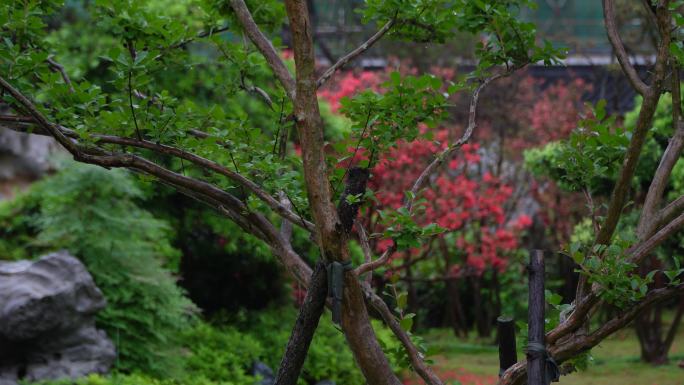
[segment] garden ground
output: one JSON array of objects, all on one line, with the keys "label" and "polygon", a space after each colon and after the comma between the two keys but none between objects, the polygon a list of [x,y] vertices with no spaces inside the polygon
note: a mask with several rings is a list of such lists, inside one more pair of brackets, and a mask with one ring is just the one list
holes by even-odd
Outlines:
[{"label": "garden ground", "polygon": [[[625,329],[610,337],[592,351],[594,360],[587,370],[561,377],[559,385],[684,385],[684,369],[678,368],[678,362],[684,358],[684,333],[681,329],[672,347],[670,364],[656,367],[639,362],[639,345],[633,329]],[[496,383],[498,368],[498,352],[496,346],[479,343],[475,340],[467,341],[456,339],[449,330],[434,330],[425,337],[434,351],[433,358],[443,379],[452,383],[466,385],[492,385]],[[406,384],[420,384],[421,382],[409,379]]]}]

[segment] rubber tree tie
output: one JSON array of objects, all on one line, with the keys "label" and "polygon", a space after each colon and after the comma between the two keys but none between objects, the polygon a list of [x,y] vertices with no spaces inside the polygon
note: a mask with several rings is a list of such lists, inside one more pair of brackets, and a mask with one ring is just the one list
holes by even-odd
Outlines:
[{"label": "rubber tree tie", "polygon": [[544,384],[547,385],[553,382],[558,382],[560,377],[560,370],[556,362],[546,349],[544,345],[540,343],[536,342],[530,342],[527,346],[527,352],[536,357],[541,356],[545,361]]},{"label": "rubber tree tie", "polygon": [[334,260],[327,265],[328,283],[328,295],[331,299],[332,305],[332,320],[334,323],[339,325],[341,321],[341,315],[344,286],[344,272],[354,269],[350,261],[339,262]]}]

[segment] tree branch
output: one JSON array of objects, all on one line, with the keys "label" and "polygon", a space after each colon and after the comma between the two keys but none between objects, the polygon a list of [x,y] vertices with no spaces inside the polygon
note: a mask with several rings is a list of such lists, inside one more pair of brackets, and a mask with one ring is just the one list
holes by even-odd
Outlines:
[{"label": "tree branch", "polygon": [[47,131],[52,136],[75,157],[79,152],[78,146],[70,139],[65,136],[58,127],[50,123],[40,111],[36,107],[32,102],[17,90],[0,75],[0,86],[4,89],[27,111],[40,127]]},{"label": "tree branch", "polygon": [[[508,76],[523,66],[521,66],[493,75],[483,80],[475,89],[472,94],[469,110],[468,124],[462,137],[437,156],[423,171],[415,181],[411,189],[411,197],[416,197],[421,189],[427,184],[431,175],[461,147],[469,141],[477,125],[476,117],[479,98],[481,91],[487,87],[492,82],[500,78]],[[405,207],[411,212],[413,203],[413,198],[408,197],[405,203]]]},{"label": "tree branch", "polygon": [[240,200],[228,193],[208,183],[175,173],[147,160],[131,154],[108,154],[99,149],[87,149],[80,146],[66,135],[73,135],[70,131],[63,133],[59,126],[51,124],[41,112],[37,110],[33,103],[0,76],[0,86],[6,90],[23,106],[42,129],[49,133],[72,154],[75,160],[101,166],[106,168],[115,167],[127,168],[143,172],[156,177],[161,181],[177,188],[181,191],[191,191],[194,195],[209,198],[205,200],[219,209],[222,213],[226,214],[247,231],[266,241],[274,252],[292,275],[304,285],[308,285],[311,274],[311,270],[293,250],[289,244],[263,215],[250,211]]},{"label": "tree branch", "polygon": [[[552,357],[559,363],[571,358],[582,352],[586,351],[597,345],[603,340],[616,331],[624,327],[628,324],[639,314],[650,306],[684,293],[684,283],[677,286],[653,290],[647,294],[645,298],[635,304],[625,311],[612,318],[595,331],[587,335],[579,334],[575,334],[570,338],[566,338],[559,342],[553,345],[549,342],[547,336],[547,343],[550,345],[548,349]],[[521,384],[524,379],[526,371],[526,361],[521,361],[508,369],[499,380],[498,385],[506,385]]]},{"label": "tree branch", "polygon": [[658,217],[656,221],[657,226],[659,227],[669,222],[676,216],[684,211],[684,194],[670,203],[660,211]]},{"label": "tree branch", "polygon": [[627,255],[631,261],[638,264],[640,262],[650,253],[670,236],[680,230],[684,225],[684,213],[681,213],[680,215],[656,232],[648,239],[634,246],[627,251]]},{"label": "tree branch", "polygon": [[585,336],[577,336],[567,340],[567,342],[556,347],[551,347],[550,352],[557,361],[561,362],[570,358],[581,352],[585,351],[595,346],[616,331],[622,328],[632,321],[637,315],[651,306],[671,298],[684,292],[684,283],[677,286],[653,290],[648,293],[646,297],[617,316],[612,318],[596,330]]},{"label": "tree branch", "polygon": [[322,261],[318,261],[313,274],[303,303],[301,307],[281,361],[274,383],[274,385],[296,385],[310,345],[322,314],[326,303],[327,291],[327,275],[325,265]]},{"label": "tree branch", "polygon": [[[653,77],[651,85],[642,90],[643,100],[629,146],[625,154],[618,178],[613,188],[604,222],[595,240],[596,244],[608,244],[614,233],[622,213],[636,168],[648,131],[652,125],[653,119],[662,91],[662,83],[666,75],[669,55],[669,45],[671,36],[670,19],[667,7],[658,6],[656,11],[657,15],[658,27],[660,29],[661,39],[658,49]],[[618,38],[616,50],[624,49],[617,34],[612,0],[604,0],[604,16],[609,37]],[[587,288],[587,276],[580,276],[577,287],[576,298],[582,298]],[[634,81],[629,72],[634,70],[627,61],[621,61],[623,71]],[[644,232],[637,234],[642,240],[649,235]],[[641,87],[637,83],[634,87]]]},{"label": "tree branch", "polygon": [[144,140],[140,141],[138,140],[108,135],[91,135],[97,142],[124,145],[152,150],[159,153],[170,155],[187,160],[195,164],[225,176],[252,192],[261,200],[282,217],[289,221],[297,224],[304,229],[310,232],[314,225],[289,209],[265,191],[256,183],[246,178],[242,175],[227,168],[215,162],[186,151],[168,145],[158,144]]},{"label": "tree branch", "polygon": [[63,80],[68,87],[70,92],[74,94],[75,90],[70,79],[63,66],[54,60],[53,56],[49,56],[46,60],[46,61],[52,70],[55,71],[59,72],[62,77]]},{"label": "tree branch", "polygon": [[626,51],[619,34],[618,27],[617,27],[613,0],[603,0],[604,17],[604,21],[608,37],[617,58],[623,70],[632,86],[639,94],[644,95],[648,92],[649,87],[639,76],[637,72],[630,62]]},{"label": "tree branch", "polygon": [[353,272],[358,276],[359,276],[365,273],[370,272],[384,265],[396,249],[394,245],[384,251],[380,257],[375,260],[370,261],[363,264],[357,267]]},{"label": "tree branch", "polygon": [[[404,201],[404,205],[410,213],[412,211],[413,201],[420,191],[428,182],[430,177],[438,168],[442,164],[447,160],[464,144],[468,142],[477,126],[477,110],[480,92],[492,82],[498,79],[509,75],[521,67],[512,68],[484,79],[474,90],[471,99],[469,110],[468,125],[462,137],[437,156],[421,173],[412,185],[411,192]],[[371,271],[381,266],[387,262],[392,254],[397,250],[397,246],[395,242],[376,260],[369,263],[365,263],[357,268],[354,272],[358,275]]]},{"label": "tree branch", "polygon": [[673,343],[679,329],[680,323],[684,314],[684,294],[680,298],[678,307],[677,311],[663,342],[663,344],[665,347],[666,351],[669,351]]},{"label": "tree branch", "polygon": [[341,69],[351,61],[362,54],[370,48],[386,34],[394,25],[397,18],[393,18],[365,42],[358,47],[341,58],[333,65],[325,71],[323,75],[317,80],[317,88],[319,88],[329,80],[335,72]]},{"label": "tree branch", "polygon": [[254,20],[248,8],[243,0],[230,0],[231,7],[235,12],[238,19],[247,35],[252,42],[262,54],[285,90],[291,100],[295,100],[295,81],[282,60],[276,51],[271,42],[261,31]]},{"label": "tree branch", "polygon": [[410,336],[401,326],[384,301],[378,296],[372,290],[367,284],[363,284],[363,289],[367,300],[376,311],[378,311],[385,322],[402,344],[410,360],[412,367],[421,378],[429,385],[443,385],[441,380],[424,361],[424,356],[418,350],[411,340]]},{"label": "tree branch", "polygon": [[681,119],[681,111],[680,86],[677,66],[673,66],[672,77],[672,93],[673,123],[675,132],[662,156],[658,167],[650,184],[643,206],[642,211],[637,230],[637,234],[641,237],[645,237],[651,234],[657,228],[659,216],[663,214],[657,212],[658,207],[662,201],[662,197],[673,168],[679,160],[684,148],[684,123]]},{"label": "tree branch", "polygon": [[[361,271],[361,267],[370,264],[372,261],[372,257],[373,253],[371,249],[369,241],[367,232],[361,221],[356,220],[355,225],[359,240],[364,256],[364,262],[362,265],[355,269],[354,273],[359,277],[366,272],[365,271]],[[372,280],[372,274],[368,274],[365,280],[369,285]]]},{"label": "tree branch", "polygon": [[[139,140],[110,135],[94,134],[90,136],[98,143],[114,144],[146,149],[154,151],[158,153],[177,157],[181,159],[187,160],[199,166],[225,176],[253,193],[268,206],[285,219],[296,224],[307,231],[312,232],[314,225],[291,210],[277,200],[265,191],[257,184],[244,176],[225,167],[215,162],[175,147],[143,140]],[[61,126],[56,127],[66,136],[72,138],[78,138],[78,134],[73,131]],[[51,135],[43,131],[35,131],[32,133],[42,135]],[[36,123],[34,119],[30,119],[29,121]],[[25,120],[22,116],[20,120]]]}]

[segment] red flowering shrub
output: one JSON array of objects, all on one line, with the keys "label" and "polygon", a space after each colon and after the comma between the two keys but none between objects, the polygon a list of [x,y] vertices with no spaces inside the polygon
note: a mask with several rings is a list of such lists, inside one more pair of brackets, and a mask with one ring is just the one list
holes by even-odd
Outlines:
[{"label": "red flowering shrub", "polygon": [[[478,144],[466,144],[461,149],[459,155],[450,161],[445,169],[434,177],[432,182],[422,193],[421,197],[425,199],[417,221],[421,224],[435,223],[455,235],[456,248],[465,254],[464,263],[469,267],[468,271],[480,274],[486,269],[492,267],[500,271],[506,267],[506,255],[519,247],[518,240],[520,233],[531,224],[531,220],[526,214],[508,221],[504,206],[512,195],[514,189],[488,171],[480,172],[481,168]],[[399,208],[402,204],[405,191],[410,190],[411,185],[434,155],[446,147],[447,130],[441,130],[435,136],[436,141],[420,140],[409,143],[401,143],[379,162],[373,170],[369,187],[374,190],[378,204],[374,209]],[[376,245],[379,252],[392,244],[384,240]],[[460,272],[463,266],[457,263],[452,266],[452,273]],[[395,258],[403,256],[399,252]]]},{"label": "red flowering shrub", "polygon": [[[417,198],[421,203],[414,208],[413,218],[421,227],[433,222],[445,229],[445,233],[416,247],[394,253],[386,267],[384,279],[394,275],[408,285],[409,297],[416,297],[414,281],[424,279],[452,283],[442,290],[448,290],[446,303],[437,301],[431,306],[442,306],[456,333],[460,334],[475,323],[480,336],[490,335],[492,321],[501,311],[500,284],[513,256],[520,255],[524,236],[536,221],[559,230],[547,235],[542,226],[535,226],[535,237],[554,237],[553,244],[567,239],[574,224],[572,219],[583,207],[565,194],[561,195],[552,182],[536,182],[522,170],[522,150],[566,137],[576,125],[583,93],[590,88],[581,80],[550,85],[538,93],[539,81],[529,77],[517,82],[505,78],[488,89],[487,103],[480,107],[476,137],[471,144],[466,144],[433,176]],[[466,111],[469,101],[460,94],[450,98],[452,114],[444,125],[429,132],[427,127],[419,127],[424,138],[410,142],[400,141],[375,163],[368,186],[375,194],[376,200],[362,211],[363,224],[374,233],[381,233],[386,229],[380,214],[385,209],[396,209],[402,206],[406,191],[435,156],[462,133],[459,123],[467,121],[467,116],[459,115]],[[380,92],[386,74],[363,71],[338,74],[337,86],[320,90],[319,95],[331,103],[333,111],[338,111],[342,97],[352,97],[358,92],[369,88]],[[362,148],[350,147],[347,153],[353,157],[340,163],[339,167],[346,168],[370,157]],[[393,245],[392,239],[379,237],[372,240],[374,251],[379,254]],[[445,79],[454,79],[455,71],[434,69]],[[409,268],[419,262],[424,268]],[[473,305],[469,311],[456,309],[465,309],[467,304]],[[382,285],[383,277],[378,275],[378,284]],[[410,69],[403,68],[402,73],[411,73]],[[435,289],[422,286],[428,292]]]},{"label": "red flowering shrub", "polygon": [[365,71],[355,72],[351,71],[345,72],[339,75],[340,79],[333,82],[328,82],[328,84],[336,84],[332,87],[328,86],[319,91],[318,95],[330,103],[333,112],[337,112],[340,107],[340,100],[344,97],[350,97],[362,90],[372,89],[377,91],[379,84],[383,81],[379,73],[370,71]]}]

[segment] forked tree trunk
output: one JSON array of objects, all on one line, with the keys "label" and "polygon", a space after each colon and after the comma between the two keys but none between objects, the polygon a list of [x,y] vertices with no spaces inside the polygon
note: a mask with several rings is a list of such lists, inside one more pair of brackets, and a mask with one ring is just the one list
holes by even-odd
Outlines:
[{"label": "forked tree trunk", "polygon": [[[345,236],[341,230],[341,224],[335,207],[328,177],[324,144],[323,124],[318,106],[317,85],[313,41],[313,32],[305,0],[286,0],[285,5],[291,33],[295,60],[296,77],[294,95],[294,115],[299,139],[301,144],[305,178],[309,203],[316,227],[316,235],[323,257],[329,261],[346,261],[350,258]],[[362,290],[356,276],[351,272],[346,272],[344,279],[344,289],[341,325],[348,343],[361,370],[368,383],[372,385],[400,385],[401,383],[394,373],[384,353],[370,324]]]}]

